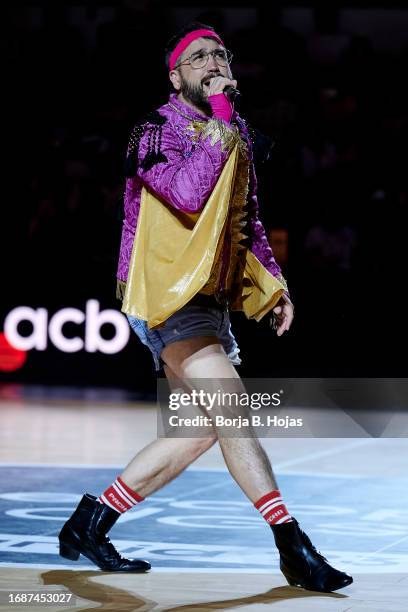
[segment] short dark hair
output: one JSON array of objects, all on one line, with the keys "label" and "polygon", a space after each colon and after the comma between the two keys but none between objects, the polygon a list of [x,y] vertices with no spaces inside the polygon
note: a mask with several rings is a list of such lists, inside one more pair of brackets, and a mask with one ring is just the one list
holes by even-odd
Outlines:
[{"label": "short dark hair", "polygon": [[169,63],[170,57],[172,53],[180,41],[189,33],[195,30],[206,29],[215,32],[214,27],[198,22],[192,22],[185,26],[176,34],[171,37],[167,44],[165,48],[165,59],[166,67],[169,71]]}]

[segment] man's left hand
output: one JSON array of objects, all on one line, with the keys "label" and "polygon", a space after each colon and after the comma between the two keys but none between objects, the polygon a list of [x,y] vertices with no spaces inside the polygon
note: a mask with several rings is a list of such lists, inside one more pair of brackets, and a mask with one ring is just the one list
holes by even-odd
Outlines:
[{"label": "man's left hand", "polygon": [[294,307],[290,299],[286,296],[282,295],[279,301],[276,306],[272,310],[272,316],[270,322],[271,326],[275,329],[278,336],[281,336],[285,331],[289,330],[293,320],[294,316]]}]

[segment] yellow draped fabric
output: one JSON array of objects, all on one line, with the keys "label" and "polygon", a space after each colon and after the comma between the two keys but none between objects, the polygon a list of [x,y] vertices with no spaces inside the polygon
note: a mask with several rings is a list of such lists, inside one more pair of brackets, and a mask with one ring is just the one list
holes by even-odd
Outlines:
[{"label": "yellow draped fabric", "polygon": [[[229,209],[230,200],[234,184],[238,157],[238,146],[235,146],[209,199],[200,213],[183,213],[159,199],[143,186],[138,221],[122,308],[122,312],[147,321],[149,329],[162,325],[173,314],[181,308],[206,285],[219,254]],[[278,279],[269,273],[252,252],[247,248],[245,262],[238,261],[237,265],[245,267],[241,270],[242,290],[231,306],[235,310],[243,310],[248,318],[254,318],[258,321],[275,306],[285,289]]]}]

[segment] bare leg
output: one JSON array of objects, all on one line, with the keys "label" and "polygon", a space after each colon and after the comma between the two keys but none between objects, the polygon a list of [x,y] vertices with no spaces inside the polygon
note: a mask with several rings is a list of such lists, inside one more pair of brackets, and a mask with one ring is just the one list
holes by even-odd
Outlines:
[{"label": "bare leg", "polygon": [[[244,387],[237,371],[228,359],[223,348],[215,338],[198,337],[191,340],[183,340],[169,345],[162,351],[162,358],[185,383],[192,379],[199,379],[200,388],[211,390],[212,380],[225,379],[233,379],[228,385],[228,392],[233,386],[238,393],[244,391]],[[253,503],[272,490],[278,488],[270,462],[258,439],[254,437],[243,438],[235,437],[223,437],[216,428],[221,449],[227,466],[231,474],[243,491]]]},{"label": "bare leg", "polygon": [[[128,559],[119,554],[106,534],[113,526],[120,516],[119,512],[109,505],[102,503],[93,495],[85,494],[72,515],[63,526],[58,536],[61,556],[75,562],[81,554],[105,571],[138,572],[148,571],[151,567],[148,561],[136,559]],[[125,483],[144,497],[152,493],[174,478],[217,440],[212,427],[208,427],[208,435],[201,439],[159,439],[142,450],[130,463],[123,472],[122,476]],[[172,388],[181,386],[181,381],[176,380],[174,373],[167,369],[166,374]]]},{"label": "bare leg", "polygon": [[[212,428],[208,428],[208,436],[201,438],[160,438],[145,447],[132,459],[123,472],[121,477],[125,483],[143,497],[147,496],[158,490],[177,476],[189,465],[214,444],[217,438]],[[181,390],[186,390],[169,367],[165,365],[165,372],[170,384],[172,391]]]}]

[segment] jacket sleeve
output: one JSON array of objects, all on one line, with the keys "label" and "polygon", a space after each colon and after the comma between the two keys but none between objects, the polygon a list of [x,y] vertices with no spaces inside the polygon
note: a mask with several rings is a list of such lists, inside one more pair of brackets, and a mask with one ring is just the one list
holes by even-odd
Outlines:
[{"label": "jacket sleeve", "polygon": [[254,254],[270,273],[278,279],[282,283],[285,288],[285,295],[290,298],[290,296],[286,281],[282,274],[282,270],[276,261],[271,247],[268,241],[263,224],[259,218],[259,208],[257,198],[257,182],[255,170],[253,163],[251,163],[250,170],[250,177],[248,199],[248,206],[247,229],[251,244],[251,250]]},{"label": "jacket sleeve", "polygon": [[166,122],[163,126],[161,135],[160,150],[162,157],[167,161],[161,161],[146,169],[142,163],[148,154],[150,134],[148,129],[140,140],[138,160],[139,164],[137,173],[142,183],[175,208],[184,212],[197,212],[202,209],[212,192],[233,146],[236,133],[225,121],[210,118],[205,124],[205,129],[197,138],[192,131],[191,144],[186,145],[170,122]]}]

